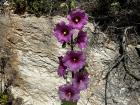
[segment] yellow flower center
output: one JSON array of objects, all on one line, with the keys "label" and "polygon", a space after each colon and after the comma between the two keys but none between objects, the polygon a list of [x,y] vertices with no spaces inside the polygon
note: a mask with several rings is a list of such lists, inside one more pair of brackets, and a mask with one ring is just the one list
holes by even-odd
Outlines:
[{"label": "yellow flower center", "polygon": [[78,16],[77,16],[72,20],[76,23],[77,23],[82,19]]},{"label": "yellow flower center", "polygon": [[79,21],[76,17],[75,22],[77,22],[78,24]]},{"label": "yellow flower center", "polygon": [[62,33],[65,35],[68,33],[65,31]]},{"label": "yellow flower center", "polygon": [[65,28],[62,32],[64,36],[68,35],[68,30],[66,29]]},{"label": "yellow flower center", "polygon": [[73,61],[76,61],[78,59],[74,58]]}]

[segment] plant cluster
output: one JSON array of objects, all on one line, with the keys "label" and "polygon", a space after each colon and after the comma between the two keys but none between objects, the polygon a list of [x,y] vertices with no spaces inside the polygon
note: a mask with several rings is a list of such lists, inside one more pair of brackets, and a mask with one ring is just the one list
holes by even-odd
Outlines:
[{"label": "plant cluster", "polygon": [[0,105],[6,105],[8,102],[8,95],[3,93],[0,93]]},{"label": "plant cluster", "polygon": [[[87,32],[83,31],[83,27],[87,24],[88,20],[88,17],[84,10],[79,9],[75,9],[71,11],[70,11],[68,15],[67,14],[68,23],[66,23],[63,21],[57,23],[53,31],[53,34],[62,45],[63,46],[69,45],[70,46],[70,50],[68,50],[64,56],[57,57],[59,58],[59,66],[57,70],[58,75],[63,78],[66,79],[66,84],[63,85],[59,87],[58,93],[60,98],[64,103],[67,102],[73,102],[77,103],[80,97],[80,91],[87,89],[89,81],[89,75],[85,68],[86,60],[86,56],[84,50],[87,46],[88,42]],[[67,82],[67,78],[70,73],[71,80]],[[77,50],[73,48],[76,47],[78,46]],[[76,31],[78,34],[75,35]]]},{"label": "plant cluster", "polygon": [[[27,12],[31,14],[35,14],[36,16],[47,15],[57,14],[58,12],[59,11],[59,13],[62,11],[63,12],[62,10],[60,11],[58,10],[61,8],[60,6],[63,1],[61,0],[9,0],[12,5],[13,5],[14,9],[14,13],[19,14],[25,14],[23,13]],[[64,10],[63,8],[64,12],[66,10]]]},{"label": "plant cluster", "polygon": [[0,85],[0,105],[6,105],[10,103],[10,96],[11,98],[9,91],[9,87],[11,84],[10,85],[8,80],[6,80],[6,70],[5,70],[7,63],[8,58],[6,57],[1,57],[0,60],[0,80],[1,78]]}]

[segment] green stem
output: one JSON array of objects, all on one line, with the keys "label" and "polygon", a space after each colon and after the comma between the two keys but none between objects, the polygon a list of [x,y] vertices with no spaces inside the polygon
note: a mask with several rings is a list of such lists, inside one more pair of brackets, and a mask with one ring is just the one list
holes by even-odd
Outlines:
[{"label": "green stem", "polygon": [[61,105],[77,105],[77,102],[64,101],[62,101]]},{"label": "green stem", "polygon": [[74,45],[73,36],[71,36],[71,51],[75,50],[74,49]]},{"label": "green stem", "polygon": [[[62,105],[77,105],[77,102],[66,101],[62,101],[61,104]],[[71,36],[71,43],[70,41],[71,51],[75,50],[74,49],[74,43],[73,36]],[[67,0],[68,8],[68,13],[72,12],[71,11],[71,0]],[[69,82],[67,80],[67,76],[66,77],[66,82]],[[74,75],[72,72],[72,77]],[[67,75],[68,75],[69,74],[65,74]]]}]

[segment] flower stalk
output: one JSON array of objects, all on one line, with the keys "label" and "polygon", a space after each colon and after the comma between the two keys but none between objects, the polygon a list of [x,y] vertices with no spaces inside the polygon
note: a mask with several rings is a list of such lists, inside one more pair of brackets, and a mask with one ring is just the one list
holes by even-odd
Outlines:
[{"label": "flower stalk", "polygon": [[[70,45],[70,49],[68,50],[64,56],[57,57],[59,58],[59,66],[57,70],[57,74],[61,77],[62,77],[66,80],[66,84],[60,86],[58,90],[59,98],[61,99],[62,103],[61,105],[77,105],[77,103],[80,98],[80,91],[82,91],[88,88],[89,81],[89,77],[88,73],[85,69],[86,59],[85,52],[83,52],[83,48],[84,50],[87,46],[88,41],[87,34],[87,33],[83,31],[83,27],[87,24],[88,19],[87,15],[84,10],[78,9],[71,10],[70,2],[69,0],[67,1],[68,3],[69,11],[67,16],[68,22],[69,23],[66,23],[62,21],[55,26],[53,33],[54,35],[61,44],[62,42],[62,46],[65,47],[68,45]],[[74,37],[75,33],[74,35],[75,30],[79,31],[77,36]],[[68,74],[71,73],[71,77],[68,77]],[[74,47],[78,47],[76,48],[74,50]],[[67,80],[70,79],[70,81]]]}]

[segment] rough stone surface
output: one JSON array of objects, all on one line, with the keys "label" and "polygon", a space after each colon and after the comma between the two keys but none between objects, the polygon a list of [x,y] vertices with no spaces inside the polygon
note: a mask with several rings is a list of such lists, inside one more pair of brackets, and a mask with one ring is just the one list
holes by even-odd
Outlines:
[{"label": "rough stone surface", "polygon": [[[68,48],[62,49],[60,43],[58,43],[56,39],[52,34],[52,29],[56,23],[66,19],[62,17],[58,16],[52,17],[42,17],[38,18],[33,16],[26,15],[21,17],[13,14],[9,20],[10,22],[8,27],[10,32],[6,38],[8,42],[12,46],[12,50],[15,56],[11,58],[12,68],[18,72],[19,76],[15,83],[11,88],[13,94],[15,98],[19,97],[23,99],[23,105],[60,105],[60,101],[58,97],[57,90],[59,86],[65,83],[65,81],[57,75],[56,70],[58,66],[58,56],[64,55]],[[105,80],[104,78],[112,63],[114,63],[114,59],[119,55],[118,50],[118,45],[114,42],[109,40],[109,39],[105,34],[100,32],[97,34],[93,34],[94,28],[92,24],[89,22],[85,29],[88,31],[89,39],[89,45],[86,51],[87,55],[87,61],[88,65],[87,69],[90,74],[90,81],[89,88],[81,93],[81,98],[77,105],[104,105],[105,95],[104,96],[105,86]],[[125,82],[123,78],[125,73],[119,66],[117,70],[116,68],[110,75],[109,81],[109,85],[107,91],[108,105],[140,105],[140,86],[139,82],[134,81],[134,80],[128,76],[126,76]],[[133,46],[129,46],[128,51],[130,55],[138,56]],[[138,76],[140,76],[138,67],[134,73]],[[137,59],[132,56],[133,60]],[[131,52],[133,49],[134,53]]]}]

